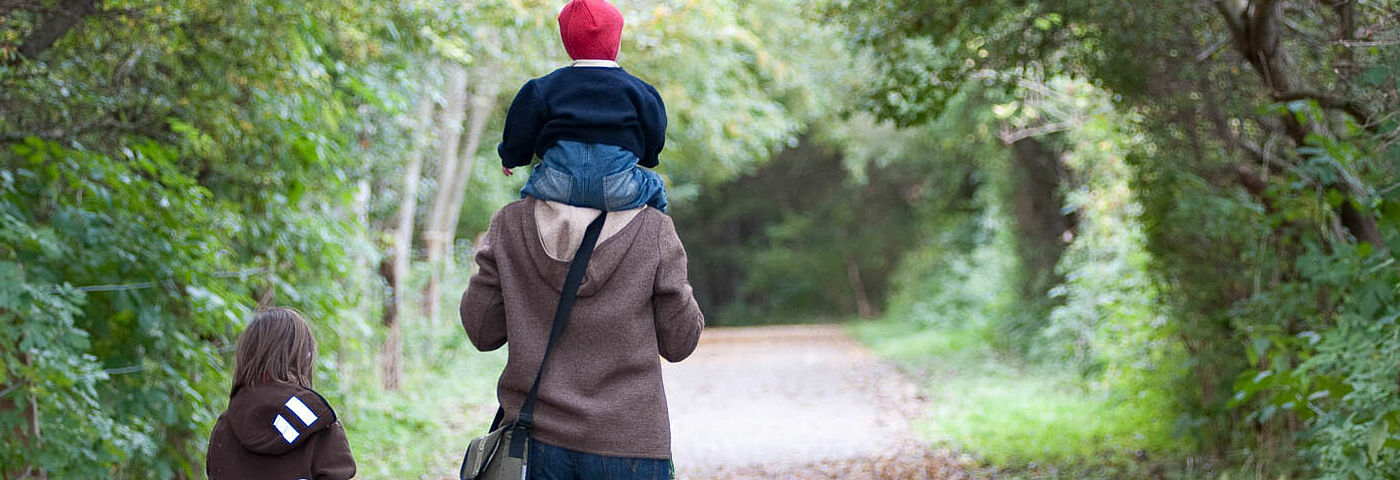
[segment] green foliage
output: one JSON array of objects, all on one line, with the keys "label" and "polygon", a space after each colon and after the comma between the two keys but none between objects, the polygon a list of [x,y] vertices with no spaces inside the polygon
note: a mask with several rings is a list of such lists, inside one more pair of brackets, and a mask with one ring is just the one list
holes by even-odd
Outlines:
[{"label": "green foliage", "polygon": [[[344,293],[365,290],[365,226],[351,211],[357,178],[369,172],[355,159],[358,106],[386,99],[361,97],[385,61],[373,40],[401,17],[376,14],[369,4],[339,3],[332,9],[276,1],[230,6],[193,1],[175,3],[109,2],[101,7],[137,13],[88,17],[39,58],[0,65],[0,81],[7,92],[0,109],[27,115],[2,115],[0,132],[15,142],[0,152],[0,181],[3,185],[0,260],[8,274],[0,314],[5,323],[3,392],[0,422],[18,433],[0,441],[7,476],[31,467],[61,478],[170,478],[199,476],[207,432],[226,400],[232,343],[252,305],[261,298],[302,309],[312,321],[325,359],[335,359],[363,347],[368,335],[363,296]],[[3,26],[7,40],[21,37],[30,28],[22,23]]]},{"label": "green foliage", "polygon": [[[384,391],[375,375],[356,375],[356,371],[372,371],[377,368],[377,358],[363,357],[340,369],[336,387],[344,398],[332,398],[344,424],[357,462],[357,477],[434,479],[453,477],[460,466],[461,454],[469,440],[487,429],[496,409],[495,383],[506,361],[504,349],[484,354],[477,352],[467,341],[456,322],[415,326],[405,343],[417,348],[406,349],[403,384],[399,391]],[[457,279],[444,289],[444,297],[459,297],[468,277],[465,272],[459,272]]]},{"label": "green foliage", "polygon": [[[1023,93],[1006,97],[992,89],[959,108],[978,112],[1008,129],[1027,128],[1037,121],[1072,122],[1073,126],[1055,141],[1072,179],[1062,210],[1079,219],[1067,235],[1073,238],[1056,267],[1064,277],[1047,294],[1016,287],[1028,272],[1017,257],[1027,251],[1017,245],[1015,223],[1025,220],[1006,211],[1019,193],[1008,151],[997,137],[974,138],[989,152],[974,165],[989,178],[970,210],[934,209],[924,221],[943,226],[924,238],[932,240],[906,256],[888,321],[896,325],[913,323],[917,331],[896,334],[898,340],[877,334],[883,327],[860,334],[879,351],[932,370],[934,405],[952,404],[929,415],[928,435],[935,440],[973,449],[1010,475],[1028,468],[1026,474],[1106,477],[1142,475],[1157,462],[1171,463],[1191,450],[1174,410],[1180,400],[1184,355],[1159,306],[1154,285],[1146,270],[1152,257],[1146,251],[1127,158],[1144,150],[1133,117],[1115,112],[1106,93],[1080,81],[1059,77],[1043,82],[1027,79],[1018,82],[1027,89],[1044,89],[1044,96]],[[969,113],[952,113],[938,121],[940,131],[954,131]],[[961,347],[950,352],[939,345],[950,337]],[[1143,464],[1138,458],[1139,451],[1157,460]]]},{"label": "green foliage", "polygon": [[856,42],[870,49],[877,56],[874,95],[862,106],[886,118],[894,119],[902,125],[913,125],[938,120],[972,78],[979,78],[1003,69],[1022,69],[1050,76],[1064,71],[1059,63],[1036,61],[1042,56],[1055,51],[1056,44],[1080,37],[1086,33],[1077,27],[1065,28],[1065,17],[1040,2],[1023,0],[978,0],[966,2],[885,0],[862,2],[846,0],[830,0],[825,2],[829,15],[847,24]]},{"label": "green foliage", "polygon": [[[1268,406],[1298,411],[1301,418],[1314,419],[1309,432],[1316,440],[1306,449],[1317,461],[1326,478],[1385,478],[1385,473],[1400,470],[1400,361],[1400,325],[1400,298],[1396,298],[1400,275],[1394,268],[1394,259],[1378,255],[1364,245],[1352,251],[1342,250],[1327,253],[1315,247],[1298,260],[1300,271],[1329,289],[1329,300],[1344,305],[1335,315],[1335,326],[1319,334],[1307,330],[1284,341],[1271,342],[1265,351],[1291,350],[1304,352],[1304,360],[1296,367],[1275,362],[1253,374],[1279,379],[1254,383],[1268,396]],[[1398,226],[1387,219],[1388,228]]]},{"label": "green foliage", "polygon": [[[692,252],[692,277],[703,306],[720,324],[778,323],[877,314],[888,305],[898,309],[907,302],[888,299],[902,290],[898,287],[928,273],[906,265],[916,253],[938,248],[967,248],[976,241],[967,232],[980,228],[964,214],[981,208],[976,196],[984,179],[978,164],[998,155],[995,147],[989,147],[991,115],[971,107],[977,88],[960,98],[960,114],[982,118],[972,123],[951,115],[946,122],[918,128],[903,128],[862,115],[824,121],[795,146],[781,152],[759,170],[721,185],[676,215],[682,236],[707,247]],[[922,258],[941,263],[942,257],[926,253]],[[862,313],[862,296],[870,309]],[[942,298],[959,302],[953,294]]]},{"label": "green foliage", "polygon": [[[872,46],[884,77],[868,100],[879,115],[912,125],[940,118],[969,79],[996,83],[1017,102],[988,105],[1010,130],[1042,127],[1056,131],[1072,172],[1065,209],[1078,216],[1080,227],[1057,267],[1066,280],[1055,288],[1045,335],[1012,342],[1036,342],[1078,368],[1089,382],[1104,382],[1139,411],[1173,418],[1209,460],[1239,465],[1264,476],[1293,475],[1327,478],[1380,478],[1395,469],[1392,416],[1397,377],[1391,351],[1399,343],[1387,328],[1396,282],[1389,276],[1398,235],[1388,208],[1400,164],[1395,142],[1397,50],[1391,42],[1372,42],[1400,7],[1396,2],[1291,4],[1290,9],[1265,10],[1272,2],[1216,2],[1215,9],[1185,2],[1166,3],[990,1],[957,4],[918,1],[830,2],[829,12],[852,28],[861,44]],[[1276,29],[1279,40],[1264,57],[1249,43],[1271,35],[1260,28]],[[907,284],[918,294],[938,290],[939,281]],[[969,258],[970,248],[936,253],[935,257]],[[1083,97],[1085,83],[1107,92]],[[966,295],[985,305],[997,305],[985,295]],[[994,327],[1014,311],[990,315]]]},{"label": "green foliage", "polygon": [[692,278],[713,324],[754,324],[805,321],[812,316],[830,318],[858,314],[862,308],[878,309],[888,290],[887,280],[907,245],[914,241],[917,210],[931,199],[927,170],[915,165],[893,165],[867,168],[863,184],[850,178],[840,156],[808,139],[781,153],[757,171],[726,184],[695,202],[689,211],[677,212],[679,232],[690,241],[707,247],[692,251]]},{"label": "green foliage", "polygon": [[[200,427],[212,421],[212,412],[201,405],[227,387],[222,373],[208,374],[209,366],[221,364],[221,339],[239,314],[226,300],[240,295],[237,285],[214,277],[233,265],[219,253],[226,248],[228,211],[209,202],[209,192],[174,167],[172,152],[152,143],[139,144],[120,160],[32,139],[13,147],[11,160],[6,160],[0,205],[4,220],[3,268],[20,281],[6,283],[1,308],[5,321],[5,384],[18,409],[35,408],[45,447],[10,436],[4,454],[39,460],[31,464],[63,477],[109,476],[109,465],[122,462],[166,476],[192,469],[194,462],[175,453],[202,447]],[[191,228],[174,231],[151,230],[148,225],[185,225]],[[84,291],[74,283],[125,286]],[[91,461],[72,463],[70,455],[82,451]],[[10,414],[4,422],[14,426],[21,416]],[[114,312],[97,318],[86,312]]]}]

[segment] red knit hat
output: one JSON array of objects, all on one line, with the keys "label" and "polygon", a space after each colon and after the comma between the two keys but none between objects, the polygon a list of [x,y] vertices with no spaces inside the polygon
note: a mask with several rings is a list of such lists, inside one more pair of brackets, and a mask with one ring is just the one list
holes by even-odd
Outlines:
[{"label": "red knit hat", "polygon": [[558,18],[562,42],[570,57],[575,60],[589,59],[606,60],[616,60],[619,48],[624,19],[618,9],[605,0],[571,0],[561,11]]}]

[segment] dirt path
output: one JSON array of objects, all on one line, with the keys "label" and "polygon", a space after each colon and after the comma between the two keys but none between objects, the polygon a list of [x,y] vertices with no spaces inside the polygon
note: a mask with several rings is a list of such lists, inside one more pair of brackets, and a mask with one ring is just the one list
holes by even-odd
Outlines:
[{"label": "dirt path", "polygon": [[967,479],[953,453],[924,449],[909,428],[922,409],[917,388],[895,369],[883,363],[835,326],[789,326],[706,330],[696,354],[682,363],[665,365],[665,380],[673,432],[673,453],[680,479],[862,479]]}]

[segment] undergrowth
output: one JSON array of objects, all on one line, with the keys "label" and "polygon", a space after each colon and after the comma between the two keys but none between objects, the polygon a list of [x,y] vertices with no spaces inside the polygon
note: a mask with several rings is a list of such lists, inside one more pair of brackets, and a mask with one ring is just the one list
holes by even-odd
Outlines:
[{"label": "undergrowth", "polygon": [[341,366],[338,381],[328,393],[345,427],[357,464],[357,479],[435,479],[456,478],[460,460],[470,439],[485,432],[496,408],[496,381],[506,361],[506,348],[484,353],[478,351],[471,345],[461,327],[453,304],[462,291],[462,286],[449,281],[443,288],[443,318],[431,322],[413,312],[411,323],[405,324],[405,344],[401,387],[395,391],[383,390],[378,363],[361,363]]},{"label": "undergrowth", "polygon": [[1088,384],[1074,372],[1049,366],[1028,364],[995,352],[981,331],[970,328],[946,329],[919,326],[908,322],[878,321],[850,325],[849,333],[919,381],[928,405],[915,430],[933,445],[965,451],[981,459],[987,475],[997,478],[1199,478],[1215,476],[1193,468],[1164,421],[1143,421],[1133,409],[1114,401],[1106,391]]}]

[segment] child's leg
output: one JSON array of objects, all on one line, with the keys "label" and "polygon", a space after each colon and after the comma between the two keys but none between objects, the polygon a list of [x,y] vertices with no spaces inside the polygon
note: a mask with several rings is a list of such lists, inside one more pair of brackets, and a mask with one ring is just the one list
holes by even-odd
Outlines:
[{"label": "child's leg", "polygon": [[654,185],[648,188],[644,188],[643,191],[652,191],[651,195],[647,200],[647,205],[664,213],[668,213],[668,202],[666,189],[664,183],[658,174],[648,169],[640,168],[639,169],[650,175],[648,182]]},{"label": "child's leg", "polygon": [[555,167],[551,167],[547,162],[542,162],[533,167],[530,177],[521,191],[521,197],[530,196],[543,200],[569,203],[573,190],[573,180],[571,176]]},{"label": "child's leg", "polygon": [[607,210],[613,211],[633,209],[648,205],[663,211],[667,208],[664,183],[654,171],[634,165],[627,170],[603,178],[603,195],[602,202]]}]

